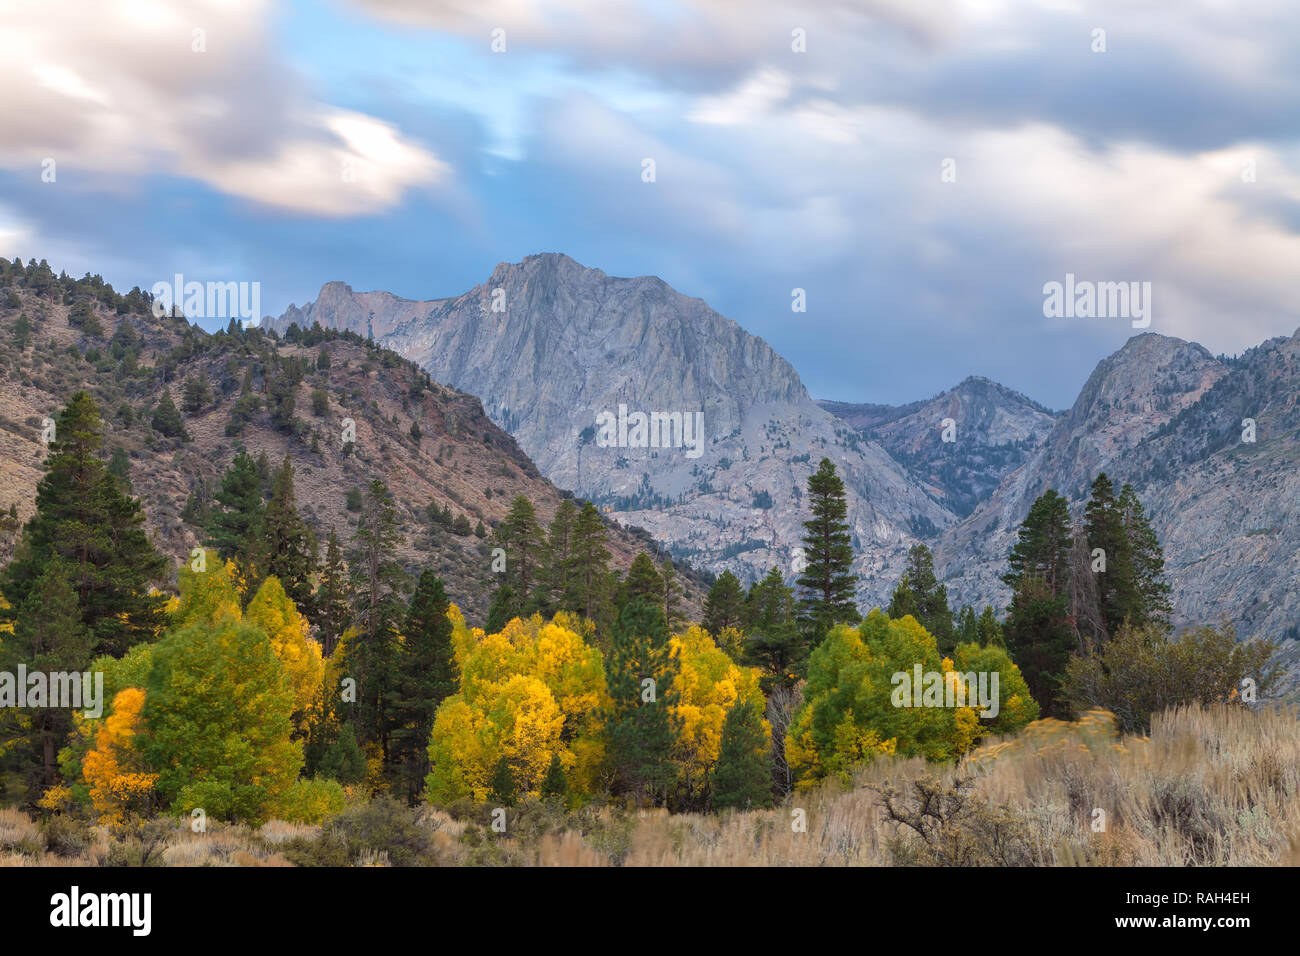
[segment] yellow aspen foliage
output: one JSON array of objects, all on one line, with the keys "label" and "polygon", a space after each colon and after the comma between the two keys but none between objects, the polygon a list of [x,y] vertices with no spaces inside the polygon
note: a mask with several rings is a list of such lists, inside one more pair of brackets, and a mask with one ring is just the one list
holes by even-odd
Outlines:
[{"label": "yellow aspen foliage", "polygon": [[547,686],[534,676],[516,675],[501,685],[491,697],[468,701],[456,694],[439,706],[428,750],[432,767],[426,782],[430,799],[441,804],[468,796],[481,803],[490,796],[492,772],[502,756],[509,762],[518,793],[536,796],[554,755],[558,755],[566,771],[573,766],[573,757],[560,739],[564,716]]},{"label": "yellow aspen foliage", "polygon": [[[692,793],[703,789],[720,755],[722,733],[727,713],[739,700],[752,701],[760,714],[765,711],[766,703],[759,686],[760,670],[736,665],[730,656],[720,649],[706,630],[692,625],[686,632],[670,638],[670,648],[679,665],[673,680],[673,712],[677,729],[674,757],[680,782]],[[765,719],[761,722],[769,737],[772,729]]]},{"label": "yellow aspen foliage", "polygon": [[95,745],[86,755],[82,764],[82,774],[88,786],[92,805],[102,824],[111,825],[122,823],[128,813],[143,810],[152,801],[158,774],[146,772],[144,759],[134,750],[133,741],[143,726],[142,713],[146,693],[138,688],[128,688],[117,693],[113,699],[112,712],[102,723],[95,737]]},{"label": "yellow aspen foliage", "polygon": [[295,729],[300,736],[305,736],[309,717],[316,705],[325,674],[321,645],[309,637],[309,622],[300,613],[275,576],[270,576],[263,583],[245,611],[245,621],[263,629],[269,637],[273,651],[284,666],[294,699]]},{"label": "yellow aspen foliage", "polygon": [[486,800],[497,763],[505,756],[520,794],[536,794],[554,756],[558,757],[574,792],[594,791],[603,757],[600,716],[610,703],[601,652],[583,640],[587,629],[569,615],[559,614],[549,622],[537,615],[527,620],[512,618],[498,634],[466,629],[458,611],[452,615],[453,643],[461,672],[460,691],[443,702],[436,716],[429,748],[431,770],[427,779],[429,799],[440,804],[464,797]]},{"label": "yellow aspen foliage", "polygon": [[173,629],[180,629],[190,624],[199,623],[207,624],[238,623],[243,617],[241,610],[241,592],[237,584],[239,573],[234,561],[221,562],[216,552],[209,550],[206,554],[206,570],[196,571],[189,565],[183,565],[179,572],[180,599],[171,616],[170,625]]},{"label": "yellow aspen foliage", "polygon": [[457,605],[450,603],[447,614],[452,623],[452,642],[453,658],[457,668],[462,668],[465,660],[477,644],[486,636],[482,628],[470,628],[467,624],[463,614]]}]

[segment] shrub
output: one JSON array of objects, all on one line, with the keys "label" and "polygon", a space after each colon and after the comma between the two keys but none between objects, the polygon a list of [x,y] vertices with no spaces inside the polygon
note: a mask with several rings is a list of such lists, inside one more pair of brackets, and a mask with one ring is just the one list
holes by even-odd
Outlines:
[{"label": "shrub", "polygon": [[1156,625],[1137,628],[1125,626],[1095,654],[1072,657],[1066,669],[1062,693],[1079,710],[1096,706],[1114,712],[1123,731],[1146,732],[1154,713],[1180,704],[1242,703],[1243,682],[1248,678],[1255,682],[1255,692],[1262,698],[1278,675],[1269,663],[1277,648],[1271,641],[1237,642],[1234,627],[1225,620],[1219,627],[1203,626],[1190,628],[1176,638]]}]

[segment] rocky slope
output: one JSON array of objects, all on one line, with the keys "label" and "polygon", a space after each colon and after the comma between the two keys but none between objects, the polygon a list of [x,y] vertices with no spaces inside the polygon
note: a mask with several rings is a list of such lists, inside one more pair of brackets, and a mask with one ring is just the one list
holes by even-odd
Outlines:
[{"label": "rocky slope", "polygon": [[[1022,394],[985,378],[973,376],[932,399],[896,406],[819,401],[819,405],[878,443],[931,489],[938,501],[961,518],[967,516],[992,493],[1006,475],[1021,465],[1046,437],[1055,422],[1055,414]],[[954,423],[945,440],[944,420]]]},{"label": "rocky slope", "polygon": [[[997,577],[1033,498],[1052,486],[1081,508],[1091,479],[1103,469],[1118,484],[1132,482],[1163,545],[1178,623],[1214,621],[1224,615],[1236,622],[1241,632],[1277,638],[1300,636],[1300,388],[1300,330],[1293,337],[1270,340],[1235,360],[1216,359],[1199,345],[1150,333],[1135,337],[1096,368],[1073,407],[1063,415],[1035,455],[1002,483],[990,500],[943,536],[936,556],[951,593],[960,600],[1005,603],[1008,596]],[[1243,442],[1243,418],[1256,421],[1256,442]]]},{"label": "rocky slope", "polygon": [[[357,293],[339,282],[328,283],[313,304],[290,308],[270,325],[283,333],[292,324],[356,330],[420,364],[436,380],[481,397],[489,417],[512,434],[549,480],[603,504],[619,522],[644,527],[676,555],[716,573],[727,567],[750,580],[776,565],[791,571],[806,516],[801,501],[806,481],[823,455],[832,459],[845,477],[864,605],[883,601],[897,579],[902,557],[914,541],[952,524],[955,517],[882,448],[812,402],[794,369],[765,343],[695,299],[680,294],[655,277],[615,278],[554,253],[499,265],[487,281],[457,298],[410,302],[382,292]],[[618,415],[620,404],[632,412],[701,416],[705,439],[699,447],[608,447],[597,427],[601,413]]]},{"label": "rocky slope", "polygon": [[[129,455],[131,482],[145,509],[151,534],[160,549],[179,563],[200,540],[200,531],[185,507],[195,489],[214,489],[240,445],[276,468],[287,453],[293,459],[298,507],[322,543],[332,528],[347,549],[356,526],[356,514],[347,508],[347,493],[379,476],[393,493],[405,541],[398,555],[412,573],[429,566],[443,576],[450,595],[476,624],[483,621],[495,580],[490,570],[489,541],[454,533],[426,517],[431,501],[489,529],[504,516],[513,496],[523,493],[535,503],[540,519],[550,521],[562,493],[538,471],[513,438],[490,421],[477,398],[436,383],[410,363],[367,342],[338,339],[309,347],[277,341],[253,329],[240,338],[209,335],[182,320],[95,309],[101,332],[92,335],[68,324],[68,305],[18,289],[16,306],[0,306],[0,443],[0,513],[15,505],[22,521],[31,515],[46,449],[39,439],[41,419],[55,416],[73,392],[84,387],[96,398],[106,422],[105,454],[120,446]],[[150,425],[152,410],[165,392],[181,407],[183,382],[202,373],[211,384],[211,401],[183,419],[190,441],[162,437]],[[279,424],[268,410],[274,358],[303,360],[309,371],[292,390],[293,408]],[[638,551],[659,552],[646,532],[610,524],[613,565],[624,570]],[[226,434],[247,376],[252,408],[239,436]],[[697,613],[706,582],[693,572],[683,577],[688,608]],[[10,332],[21,315],[33,325],[27,345],[19,349]],[[355,452],[344,455],[340,429],[348,417],[356,424]],[[0,545],[11,549],[17,522],[9,522]],[[328,369],[314,368],[323,346],[332,358]],[[318,412],[312,393],[325,394]]]}]

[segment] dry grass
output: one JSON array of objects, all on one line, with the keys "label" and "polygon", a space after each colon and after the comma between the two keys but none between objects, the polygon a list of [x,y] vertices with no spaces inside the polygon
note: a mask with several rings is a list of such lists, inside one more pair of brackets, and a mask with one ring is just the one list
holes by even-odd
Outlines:
[{"label": "dry grass", "polygon": [[[414,825],[429,832],[434,860],[450,864],[564,866],[882,866],[916,864],[977,865],[1300,865],[1300,739],[1295,708],[1254,710],[1181,708],[1156,717],[1149,737],[1115,737],[1108,715],[1093,712],[1076,723],[1040,720],[1016,738],[987,745],[956,766],[930,766],[920,759],[880,760],[858,772],[852,788],[831,784],[795,795],[777,809],[706,816],[652,810],[635,813],[591,808],[572,814],[535,807],[512,812],[507,836],[434,807],[411,814]],[[240,826],[213,825],[206,834],[192,834],[184,823],[165,824],[158,863],[174,866],[287,866],[282,844],[316,842],[324,828],[271,821],[256,831]],[[0,865],[107,865],[123,855],[104,829],[94,828],[88,848],[74,857],[46,851],[41,826],[16,810],[0,810]],[[357,865],[390,866],[388,851],[371,847],[357,857]]]}]

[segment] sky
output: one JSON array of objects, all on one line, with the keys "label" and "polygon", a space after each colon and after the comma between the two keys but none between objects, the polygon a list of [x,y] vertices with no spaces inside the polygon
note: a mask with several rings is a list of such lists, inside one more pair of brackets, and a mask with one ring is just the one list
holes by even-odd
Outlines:
[{"label": "sky", "polygon": [[[0,256],[45,259],[58,271],[101,274],[121,290],[172,280],[259,282],[263,313],[310,301],[327,280],[422,299],[456,295],[487,279],[496,263],[556,251],[612,275],[657,275],[763,338],[796,367],[815,398],[896,403],[928,397],[975,373],[1004,383],[1055,409],[1069,406],[1095,364],[1141,330],[1177,336],[1229,355],[1300,327],[1293,290],[1300,256],[1300,7],[1291,0],[807,0],[111,0],[0,0]],[[1130,316],[1045,316],[1045,286],[1069,275],[1083,282],[1150,282],[1150,325],[1135,328]],[[799,288],[807,311],[791,310]]]}]

